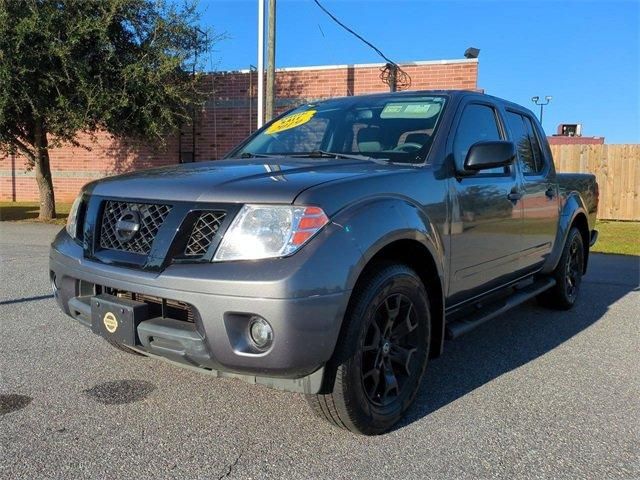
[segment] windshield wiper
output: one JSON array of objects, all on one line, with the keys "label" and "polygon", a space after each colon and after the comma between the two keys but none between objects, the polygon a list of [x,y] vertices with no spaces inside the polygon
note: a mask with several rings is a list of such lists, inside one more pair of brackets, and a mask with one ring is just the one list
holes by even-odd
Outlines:
[{"label": "windshield wiper", "polygon": [[354,154],[350,154],[335,152],[330,152],[322,150],[314,150],[313,152],[291,154],[287,156],[295,157],[318,158],[325,158],[346,159],[359,160],[372,161],[376,163],[385,163],[385,159],[379,159],[367,156]]},{"label": "windshield wiper", "polygon": [[243,152],[240,156],[240,158],[244,159],[249,158],[268,158],[273,157],[273,155],[263,154],[254,153],[250,152]]}]

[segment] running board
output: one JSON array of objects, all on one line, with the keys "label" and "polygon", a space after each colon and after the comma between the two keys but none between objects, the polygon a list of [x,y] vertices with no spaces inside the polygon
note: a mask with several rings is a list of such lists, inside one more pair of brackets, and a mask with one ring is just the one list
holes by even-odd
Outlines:
[{"label": "running board", "polygon": [[461,319],[452,322],[446,326],[446,334],[448,339],[454,339],[468,332],[501,314],[525,302],[552,287],[556,284],[555,278],[544,278],[522,289],[517,291],[505,299],[489,305],[482,310]]}]

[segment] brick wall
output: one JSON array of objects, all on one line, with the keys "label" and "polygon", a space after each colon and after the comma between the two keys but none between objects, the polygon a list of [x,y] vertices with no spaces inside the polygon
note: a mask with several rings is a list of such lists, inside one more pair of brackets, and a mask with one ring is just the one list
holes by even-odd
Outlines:
[{"label": "brick wall", "polygon": [[[71,201],[83,185],[93,179],[137,169],[173,164],[193,158],[197,161],[218,159],[255,129],[257,72],[241,71],[210,74],[204,82],[212,94],[203,109],[195,114],[195,128],[186,125],[179,134],[169,136],[163,147],[113,139],[103,131],[91,137],[82,133],[78,138],[83,147],[66,146],[50,150],[50,156],[55,192],[57,201]],[[387,91],[388,87],[379,78],[381,64],[307,67],[278,69],[276,76],[276,109],[278,113],[303,102],[325,98]],[[477,59],[417,62],[401,65],[411,77],[411,90],[434,89],[477,89]],[[16,155],[12,157],[0,157],[0,200],[32,201],[39,199],[33,172],[27,171],[23,157]]]}]

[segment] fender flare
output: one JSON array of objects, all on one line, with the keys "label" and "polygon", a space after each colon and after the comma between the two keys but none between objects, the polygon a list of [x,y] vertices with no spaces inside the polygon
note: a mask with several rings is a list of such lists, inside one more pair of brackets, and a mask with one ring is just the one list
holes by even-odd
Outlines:
[{"label": "fender flare", "polygon": [[[589,220],[588,210],[581,196],[576,192],[569,192],[565,198],[563,206],[560,213],[557,231],[553,249],[543,266],[541,272],[546,274],[552,272],[557,266],[562,254],[569,232],[577,217],[582,214],[586,218],[588,229],[590,229],[588,224]],[[585,271],[587,264],[588,256],[585,256]],[[588,241],[586,245],[588,254]]]},{"label": "fender flare", "polygon": [[445,284],[444,279],[445,263],[444,242],[434,223],[423,210],[409,199],[403,197],[385,196],[374,198],[368,198],[351,205],[335,215],[333,221],[341,225],[348,232],[361,253],[359,261],[351,270],[348,282],[350,290],[354,288],[358,280],[373,258],[385,248],[398,241],[412,241],[418,243],[427,250],[435,267],[440,296],[433,306],[438,306],[439,316],[432,315],[432,322],[439,322],[432,326],[434,331],[439,332],[438,338],[434,338],[432,345],[435,349],[434,356],[441,354],[444,338],[444,306]]}]

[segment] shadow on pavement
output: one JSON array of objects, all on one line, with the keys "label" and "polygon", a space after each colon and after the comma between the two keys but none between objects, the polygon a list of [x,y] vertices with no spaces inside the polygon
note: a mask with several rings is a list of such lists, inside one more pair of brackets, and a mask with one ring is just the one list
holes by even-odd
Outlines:
[{"label": "shadow on pavement", "polygon": [[155,390],[156,386],[150,382],[138,380],[120,380],[101,383],[89,389],[82,391],[88,396],[100,403],[107,405],[118,405],[130,403],[142,400]]},{"label": "shadow on pavement", "polygon": [[0,416],[17,411],[24,408],[30,404],[33,398],[25,395],[9,394],[5,394],[0,396]]},{"label": "shadow on pavement", "polygon": [[53,298],[53,294],[49,294],[45,295],[42,295],[29,297],[25,297],[16,299],[12,299],[3,301],[0,301],[0,305],[8,305],[13,304],[40,300]]},{"label": "shadow on pavement", "polygon": [[640,258],[614,255],[594,255],[590,260],[589,271],[584,279],[578,304],[570,311],[555,311],[539,307],[534,300],[508,312],[454,341],[446,342],[443,356],[430,362],[414,405],[396,428],[401,428],[443,407],[498,377],[543,355],[600,320],[611,305],[630,292],[639,290],[640,278]]}]

